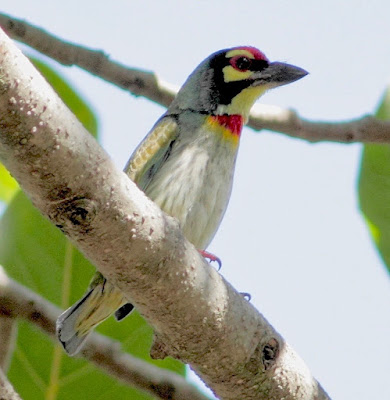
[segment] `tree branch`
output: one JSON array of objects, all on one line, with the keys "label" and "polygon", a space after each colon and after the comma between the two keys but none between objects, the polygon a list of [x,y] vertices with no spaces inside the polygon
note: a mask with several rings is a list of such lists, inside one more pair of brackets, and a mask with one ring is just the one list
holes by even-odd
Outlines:
[{"label": "tree branch", "polygon": [[294,110],[285,110],[275,106],[264,106],[255,106],[252,110],[248,125],[256,130],[265,129],[282,133],[294,138],[299,138],[314,143],[325,141],[335,142],[348,144],[357,142],[362,143],[369,143],[386,144],[390,143],[390,121],[383,121],[369,115],[353,120],[344,122],[314,122],[301,118]]},{"label": "tree branch", "polygon": [[20,396],[16,393],[10,382],[8,380],[1,368],[0,369],[0,400],[21,400]]},{"label": "tree branch", "polygon": [[[143,96],[166,107],[172,102],[177,90],[172,86],[162,81],[152,72],[127,67],[110,59],[104,52],[77,45],[60,39],[44,30],[22,20],[0,13],[0,26],[13,38],[27,45],[66,66],[77,66],[137,96]],[[328,141],[344,143],[390,143],[390,121],[381,121],[371,116],[367,116],[346,122],[315,122],[302,119],[294,110],[285,110],[278,107],[258,106],[252,111],[249,121],[248,126],[258,131],[265,129],[284,134],[311,142]]]},{"label": "tree branch", "polygon": [[176,94],[176,90],[164,83],[152,72],[144,71],[137,69],[127,67],[117,62],[111,61],[103,51],[91,49],[61,40],[42,29],[34,26],[22,20],[16,19],[4,14],[0,13],[0,25],[9,36],[31,47],[64,65],[69,66],[77,66],[121,88],[129,91],[136,96],[141,95],[146,97],[153,101],[166,106],[170,104]]},{"label": "tree branch", "polygon": [[15,319],[8,316],[0,316],[0,367],[5,373],[8,369],[9,364],[14,347],[17,331],[17,324]]},{"label": "tree branch", "polygon": [[[142,390],[158,399],[185,400],[207,400],[208,398],[202,394],[182,377],[168,370],[160,368],[120,351],[118,343],[94,332],[88,339],[86,344],[79,355],[90,361],[97,367],[127,384]],[[60,309],[30,290],[7,277],[4,271],[0,265],[0,318],[4,316],[11,319],[22,318],[37,326],[55,342],[59,343],[56,334],[56,320],[61,311]]]},{"label": "tree branch", "polygon": [[102,274],[120,289],[154,328],[159,340],[154,347],[154,355],[170,355],[189,364],[222,400],[239,399],[273,400],[324,399],[329,398],[299,357],[257,310],[250,304],[203,259],[194,247],[184,237],[176,220],[166,215],[136,187],[123,172],[116,169],[114,163],[65,106],[42,77],[9,39],[0,30],[0,159],[30,197],[37,208],[67,235],[95,265]]}]

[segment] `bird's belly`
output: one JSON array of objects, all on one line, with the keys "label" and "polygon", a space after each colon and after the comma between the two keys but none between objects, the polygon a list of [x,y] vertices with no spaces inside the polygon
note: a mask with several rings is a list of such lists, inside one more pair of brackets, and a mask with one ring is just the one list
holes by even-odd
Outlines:
[{"label": "bird's belly", "polygon": [[230,196],[232,184],[236,154],[237,149],[233,149],[229,144],[225,146],[216,146],[212,143],[209,147],[188,146],[181,152],[166,163],[156,175],[146,191],[147,195],[159,205],[162,210],[180,221],[183,232],[187,239],[199,249],[205,249],[213,238],[225,212]]}]

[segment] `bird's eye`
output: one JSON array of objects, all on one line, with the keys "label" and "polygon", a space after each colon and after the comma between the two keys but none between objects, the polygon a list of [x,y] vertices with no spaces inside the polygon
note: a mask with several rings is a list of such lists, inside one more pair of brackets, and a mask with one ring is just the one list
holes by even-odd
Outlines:
[{"label": "bird's eye", "polygon": [[238,56],[230,59],[230,64],[237,70],[242,71],[246,71],[251,68],[252,61],[250,58],[243,56]]}]

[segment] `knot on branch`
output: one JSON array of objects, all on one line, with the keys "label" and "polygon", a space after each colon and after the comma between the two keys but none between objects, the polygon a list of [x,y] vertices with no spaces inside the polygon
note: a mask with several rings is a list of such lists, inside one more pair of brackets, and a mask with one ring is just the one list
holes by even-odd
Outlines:
[{"label": "knot on branch", "polygon": [[155,384],[151,383],[151,389],[160,397],[158,398],[170,400],[175,398],[175,395],[174,397],[176,391],[174,386],[168,382],[161,382],[163,383]]},{"label": "knot on branch", "polygon": [[0,296],[0,316],[2,317],[6,317],[13,318],[17,316],[17,313],[12,309],[14,308],[12,303],[11,300],[5,297]]},{"label": "knot on branch", "polygon": [[52,206],[52,210],[49,213],[49,217],[58,228],[67,233],[76,231],[79,233],[85,233],[89,232],[91,228],[90,224],[95,218],[97,211],[97,205],[95,201],[87,198],[78,196],[73,198],[62,201]]},{"label": "knot on branch", "polygon": [[13,35],[19,38],[23,38],[25,36],[26,32],[26,26],[24,21],[19,21],[9,18],[9,20],[8,18],[3,26],[4,30],[10,35]]},{"label": "knot on branch", "polygon": [[267,342],[263,342],[259,343],[249,360],[245,367],[254,374],[258,374],[259,359],[260,359],[265,371],[269,370],[275,363],[277,358],[280,353],[280,345],[278,339],[271,337]]},{"label": "knot on branch", "polygon": [[277,358],[279,354],[279,343],[275,338],[271,338],[264,346],[262,352],[262,362],[264,366],[265,370],[267,370],[271,368]]},{"label": "knot on branch", "polygon": [[[74,57],[71,61],[68,60],[68,56],[67,52],[63,52],[66,54],[58,54],[61,63],[65,63],[69,65],[76,65],[80,63],[88,69],[91,73],[95,75],[99,75],[104,67],[109,61],[109,57],[104,51],[98,50],[94,51],[90,51],[82,46],[78,46],[77,45],[75,49],[72,44],[68,43],[69,48],[73,50],[72,53]],[[80,50],[86,57],[80,57],[76,49]]]}]

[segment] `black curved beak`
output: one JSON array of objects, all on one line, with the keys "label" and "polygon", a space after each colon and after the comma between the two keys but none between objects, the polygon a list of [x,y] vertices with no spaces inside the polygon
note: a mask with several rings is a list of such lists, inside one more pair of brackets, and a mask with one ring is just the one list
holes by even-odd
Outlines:
[{"label": "black curved beak", "polygon": [[268,67],[252,75],[250,79],[254,79],[252,86],[266,85],[267,87],[272,88],[294,82],[302,78],[308,74],[308,72],[301,68],[285,63],[278,62],[270,63]]}]

